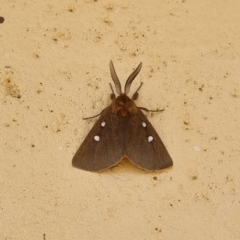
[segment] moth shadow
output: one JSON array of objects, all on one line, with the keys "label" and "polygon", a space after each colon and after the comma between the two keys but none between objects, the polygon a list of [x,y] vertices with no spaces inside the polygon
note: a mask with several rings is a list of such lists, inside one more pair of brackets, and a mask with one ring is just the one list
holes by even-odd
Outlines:
[{"label": "moth shadow", "polygon": [[114,173],[121,174],[131,174],[135,175],[152,174],[159,174],[161,173],[170,171],[172,168],[172,166],[164,169],[153,171],[149,171],[142,169],[135,165],[127,158],[123,158],[118,164],[110,168],[103,171],[99,172],[98,173],[106,175]]}]

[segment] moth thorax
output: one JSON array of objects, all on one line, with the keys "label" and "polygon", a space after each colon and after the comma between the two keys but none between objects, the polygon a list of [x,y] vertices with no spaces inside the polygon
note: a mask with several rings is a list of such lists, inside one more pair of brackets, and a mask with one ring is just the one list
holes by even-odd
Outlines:
[{"label": "moth thorax", "polygon": [[134,102],[125,94],[122,94],[114,100],[113,101],[111,107],[112,107],[112,111],[122,117],[127,117],[132,114],[137,112],[137,108]]}]

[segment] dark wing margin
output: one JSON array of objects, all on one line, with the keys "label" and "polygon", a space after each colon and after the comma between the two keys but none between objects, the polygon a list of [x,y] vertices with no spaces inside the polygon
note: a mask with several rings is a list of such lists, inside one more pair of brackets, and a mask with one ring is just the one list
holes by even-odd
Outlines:
[{"label": "dark wing margin", "polygon": [[143,113],[139,108],[136,114],[131,114],[127,121],[125,122],[126,126],[125,133],[125,153],[127,157],[132,163],[145,170],[151,171],[163,169],[173,165],[172,160],[167,150],[159,136],[151,124]]},{"label": "dark wing margin", "polygon": [[[120,130],[124,129],[124,122],[118,118],[117,114],[112,113],[111,107],[107,107],[102,113],[99,118],[94,125],[77,151],[72,160],[72,165],[77,168],[88,171],[102,171],[111,167],[119,163],[124,156],[124,132]],[[98,141],[95,140],[94,137],[99,137]]]}]

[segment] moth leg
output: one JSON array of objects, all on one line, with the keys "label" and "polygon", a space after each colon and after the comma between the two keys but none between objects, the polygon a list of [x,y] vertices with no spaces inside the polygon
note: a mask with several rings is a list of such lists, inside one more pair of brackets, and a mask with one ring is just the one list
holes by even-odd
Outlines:
[{"label": "moth leg", "polygon": [[165,110],[163,109],[158,110],[160,109],[153,110],[150,110],[146,108],[142,107],[136,107],[139,109],[143,110],[147,112],[161,112]]},{"label": "moth leg", "polygon": [[117,97],[116,96],[113,90],[113,88],[111,84],[112,83],[108,83],[110,84],[110,89],[111,87],[112,93],[110,95],[110,99],[113,100]]},{"label": "moth leg", "polygon": [[141,87],[143,84],[141,81],[140,85],[136,91],[132,96],[132,99],[135,100],[138,98],[139,94],[138,92]]},{"label": "moth leg", "polygon": [[83,120],[91,119],[97,117],[101,115],[106,108],[104,109],[98,114],[94,116],[83,118]]}]

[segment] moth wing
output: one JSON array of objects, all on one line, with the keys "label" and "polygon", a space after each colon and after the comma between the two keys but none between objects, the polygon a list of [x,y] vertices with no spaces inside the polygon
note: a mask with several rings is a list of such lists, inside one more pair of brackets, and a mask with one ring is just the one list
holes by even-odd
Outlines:
[{"label": "moth wing", "polygon": [[101,171],[109,168],[115,165],[120,162],[124,155],[124,141],[123,130],[122,132],[124,122],[115,114],[111,112],[111,107],[107,107],[102,113],[99,118],[94,125],[77,151],[73,158],[72,163],[74,167],[89,171]]},{"label": "moth wing", "polygon": [[126,155],[132,163],[143,169],[152,171],[161,169],[169,167],[173,164],[172,160],[167,150],[159,136],[151,124],[143,113],[139,108],[136,114],[132,113],[126,122],[125,143],[125,151]]}]

